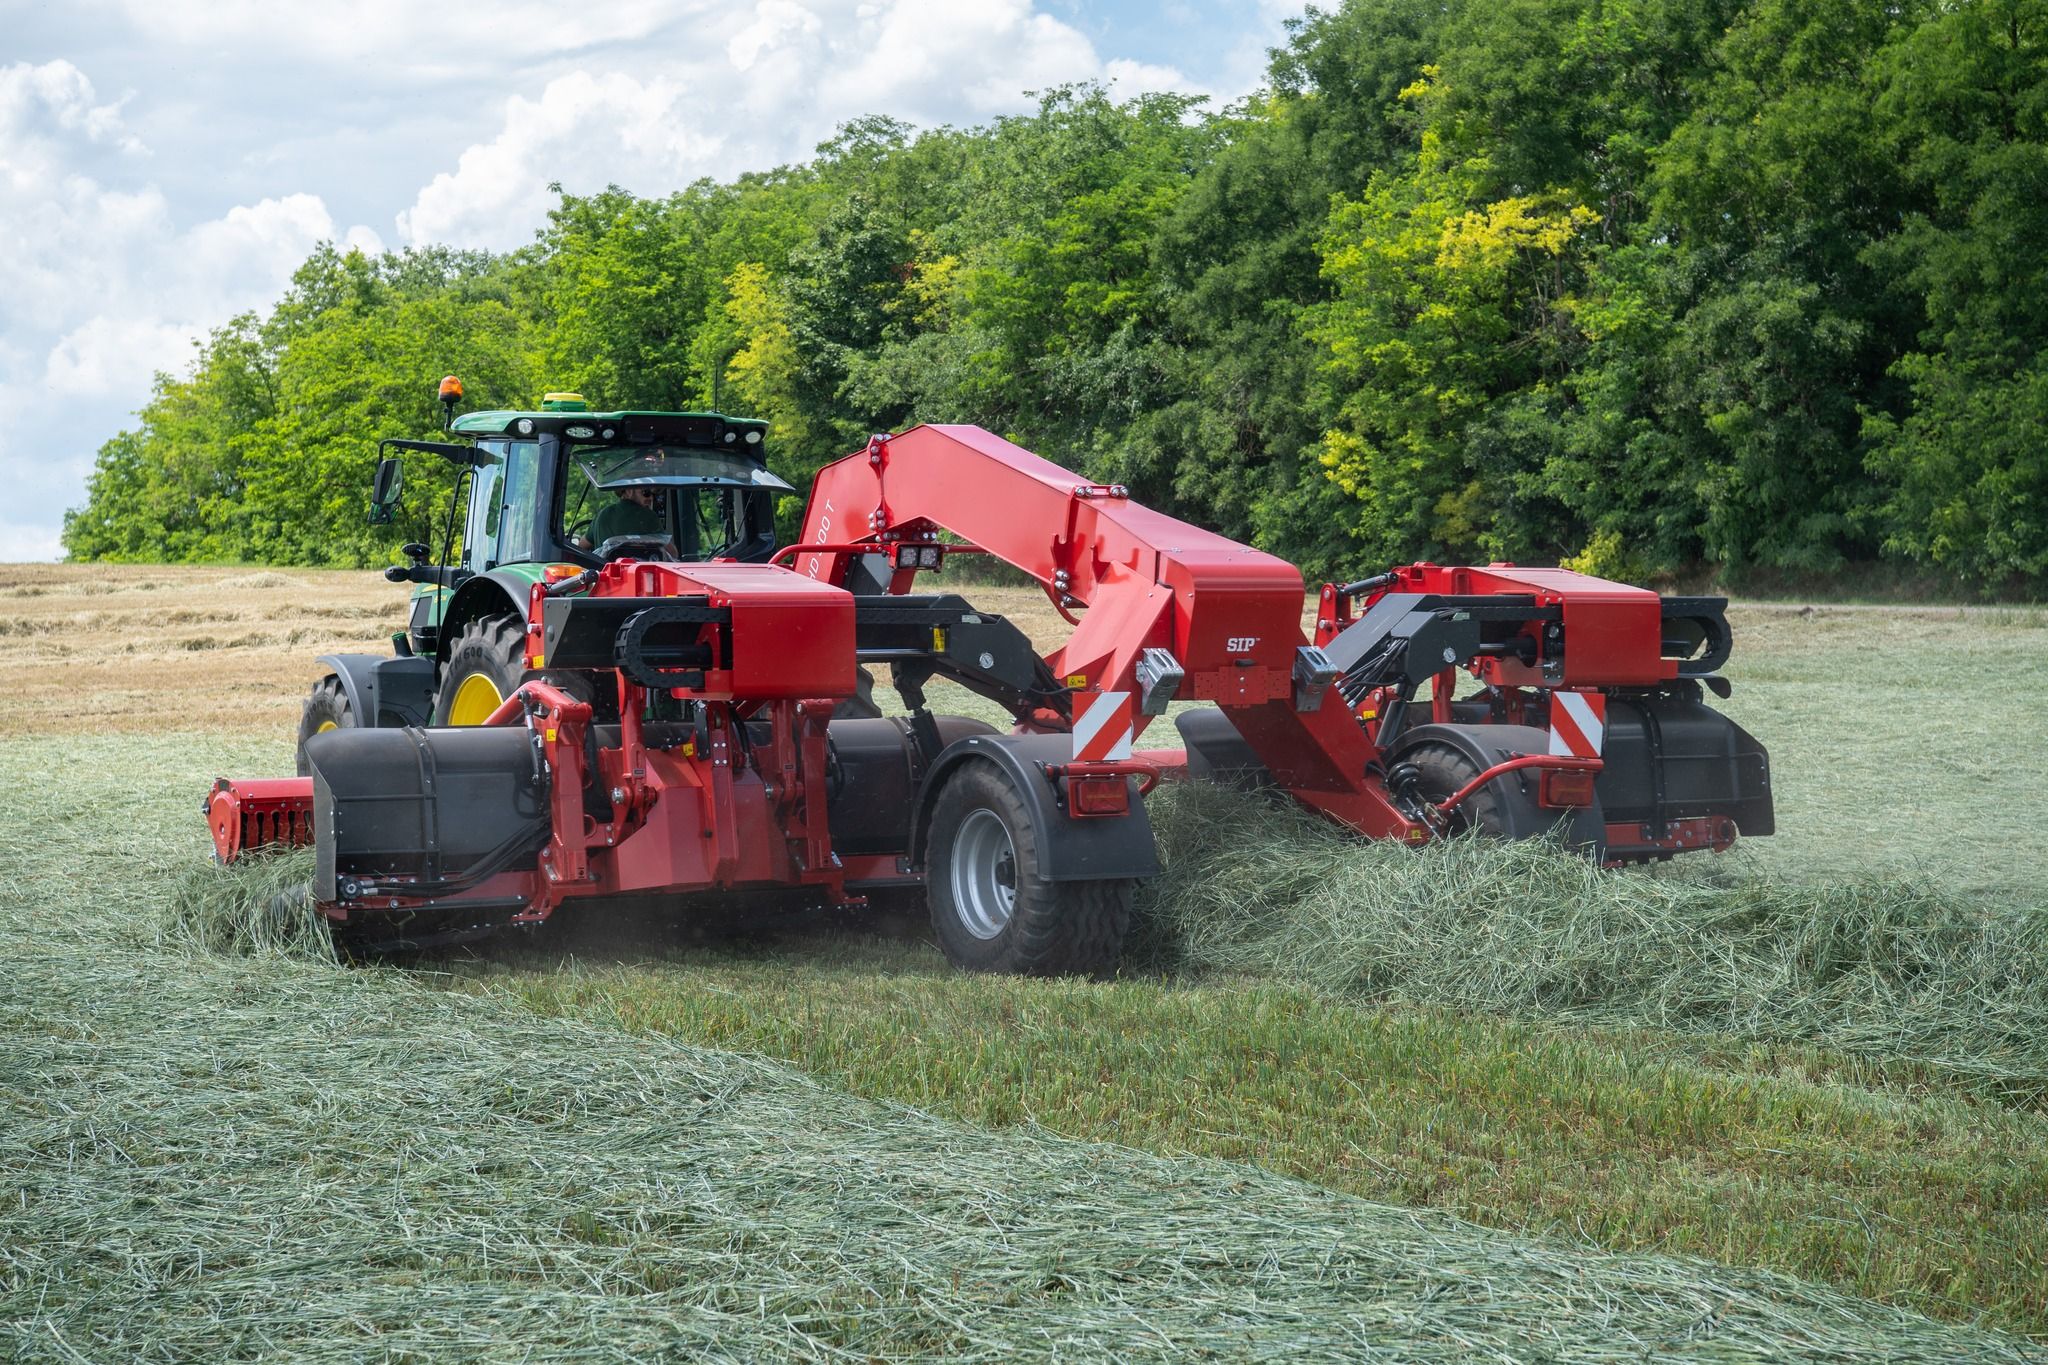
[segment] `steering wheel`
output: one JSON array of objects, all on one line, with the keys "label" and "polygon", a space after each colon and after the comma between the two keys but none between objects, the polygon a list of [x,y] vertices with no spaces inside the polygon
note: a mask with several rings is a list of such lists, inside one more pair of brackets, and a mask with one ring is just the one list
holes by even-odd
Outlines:
[{"label": "steering wheel", "polygon": [[592,551],[601,562],[606,563],[623,558],[643,560],[677,562],[679,558],[673,539],[664,533],[629,533],[609,538]]}]

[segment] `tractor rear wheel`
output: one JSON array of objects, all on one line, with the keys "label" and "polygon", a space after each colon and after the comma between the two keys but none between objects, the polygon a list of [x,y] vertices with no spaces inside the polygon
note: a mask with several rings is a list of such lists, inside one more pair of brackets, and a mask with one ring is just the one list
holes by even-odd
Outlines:
[{"label": "tractor rear wheel", "polygon": [[1106,975],[1116,967],[1129,923],[1136,882],[1130,878],[1054,882],[1038,874],[1040,833],[1030,808],[1003,773],[987,762],[964,764],[937,793],[928,848],[927,891],[934,931],[952,963],[968,970],[1040,976],[1071,974]]},{"label": "tractor rear wheel", "polygon": [[522,624],[510,615],[476,618],[461,628],[441,673],[432,721],[435,726],[471,726],[483,723],[525,680],[525,633]]},{"label": "tractor rear wheel", "polygon": [[315,684],[303,704],[297,740],[296,770],[299,776],[307,776],[311,772],[305,749],[306,742],[314,735],[337,729],[352,728],[356,723],[351,705],[338,677],[330,674]]},{"label": "tractor rear wheel", "polygon": [[883,713],[874,700],[874,678],[866,668],[856,668],[856,691],[853,696],[842,699],[833,712],[833,719],[869,719],[881,717]]}]

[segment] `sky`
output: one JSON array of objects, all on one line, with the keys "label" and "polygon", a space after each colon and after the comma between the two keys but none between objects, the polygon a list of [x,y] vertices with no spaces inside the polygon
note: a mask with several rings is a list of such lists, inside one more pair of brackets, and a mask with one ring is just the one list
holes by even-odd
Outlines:
[{"label": "sky", "polygon": [[0,483],[0,562],[58,558],[62,511],[79,504],[97,447],[133,422],[157,371],[183,372],[209,329],[275,301],[297,264],[323,239],[379,251],[433,242],[504,250],[531,240],[551,201],[549,181],[581,193],[615,183],[645,195],[803,159],[845,119],[882,112],[921,126],[970,124],[1033,107],[1028,91],[1093,79],[1128,95],[1162,88],[1206,94],[1219,106],[1254,90],[1296,4],[1283,0],[597,0],[573,6],[532,0],[361,0],[319,6],[283,0],[0,0]]}]

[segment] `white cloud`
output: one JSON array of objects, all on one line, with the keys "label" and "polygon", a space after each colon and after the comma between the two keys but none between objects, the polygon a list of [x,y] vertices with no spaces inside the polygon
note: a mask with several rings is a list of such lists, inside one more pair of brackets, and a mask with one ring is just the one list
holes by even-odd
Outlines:
[{"label": "white cloud", "polygon": [[85,72],[67,60],[0,67],[0,242],[6,249],[8,305],[0,320],[0,405],[12,415],[0,439],[0,465],[16,509],[46,508],[45,523],[0,525],[0,558],[52,557],[62,508],[77,497],[93,449],[147,398],[156,371],[182,372],[192,359],[192,342],[239,311],[262,307],[276,298],[315,243],[338,238],[374,247],[377,234],[361,228],[340,232],[320,196],[302,192],[264,198],[182,227],[165,195],[154,184],[111,184],[78,166],[111,152],[115,174],[149,165],[144,146],[124,121],[120,101],[101,101]]},{"label": "white cloud", "polygon": [[47,354],[42,385],[48,398],[102,397],[113,396],[124,398],[144,392],[157,371],[179,372],[191,361],[193,345],[204,333],[192,325],[155,320],[99,316],[65,334]]},{"label": "white cloud", "polygon": [[317,242],[339,237],[323,200],[313,194],[299,193],[232,208],[219,218],[198,225],[181,235],[173,250],[184,308],[224,303],[236,311],[270,301]]},{"label": "white cloud", "polygon": [[48,522],[28,523],[0,521],[0,563],[56,560],[62,557],[60,525]]},{"label": "white cloud", "polygon": [[1193,85],[1172,67],[1127,60],[1103,61],[1085,35],[1022,0],[811,0],[759,0],[750,6],[702,16],[692,44],[653,77],[577,70],[547,82],[537,99],[516,95],[505,102],[499,131],[461,153],[453,170],[438,173],[396,219],[400,239],[504,249],[528,241],[544,219],[550,181],[584,193],[614,182],[642,194],[665,195],[704,175],[723,176],[800,159],[838,124],[864,113],[884,112],[915,123],[968,122],[1032,107],[1031,93],[1066,83],[1102,80],[1126,95]]},{"label": "white cloud", "polygon": [[42,150],[42,140],[34,136],[39,122],[57,130],[80,134],[89,142],[111,144],[126,152],[145,153],[142,143],[123,127],[119,103],[96,104],[92,84],[78,67],[61,59],[38,65],[19,62],[0,68],[0,155],[11,161]]},{"label": "white cloud", "polygon": [[755,6],[755,20],[733,36],[727,45],[728,58],[736,69],[743,72],[750,70],[764,49],[772,48],[792,37],[812,37],[820,32],[823,23],[814,12],[789,0],[762,0]]},{"label": "white cloud", "polygon": [[925,113],[977,117],[1026,107],[1025,93],[1061,83],[1101,77],[1104,72],[1089,39],[1065,23],[1035,10],[1031,0],[987,0],[974,4],[957,4],[944,0],[895,0],[891,3],[860,5],[849,30],[833,46],[828,67],[810,74],[818,81],[821,106],[845,116],[872,105],[878,92],[889,92],[889,102]]},{"label": "white cloud", "polygon": [[1108,62],[1104,69],[1105,78],[1119,97],[1127,97],[1147,93],[1176,92],[1188,94],[1210,93],[1191,82],[1175,68],[1123,59]]},{"label": "white cloud", "polygon": [[529,239],[544,217],[550,180],[572,181],[585,190],[616,180],[652,193],[707,172],[722,142],[719,136],[698,131],[705,123],[706,99],[681,83],[658,78],[646,84],[618,72],[598,77],[581,71],[548,83],[537,101],[516,95],[506,102],[503,128],[494,139],[463,151],[454,171],[439,174],[396,219],[401,238],[414,245],[435,242],[505,249]]},{"label": "white cloud", "polygon": [[662,0],[615,0],[568,9],[553,0],[442,0],[430,8],[412,0],[353,0],[346,4],[279,4],[272,0],[109,0],[97,7],[113,12],[121,23],[163,44],[195,49],[250,50],[274,57],[288,53],[292,60],[344,67],[367,59],[414,74],[474,72],[476,68],[649,38],[666,25],[712,5]]}]

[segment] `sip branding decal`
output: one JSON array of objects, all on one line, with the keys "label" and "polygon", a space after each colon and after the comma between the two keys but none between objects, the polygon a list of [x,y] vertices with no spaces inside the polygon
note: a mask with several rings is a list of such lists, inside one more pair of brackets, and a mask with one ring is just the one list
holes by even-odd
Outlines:
[{"label": "sip branding decal", "polygon": [[1232,654],[1243,654],[1251,652],[1258,644],[1260,637],[1229,637],[1226,642],[1226,651]]}]

